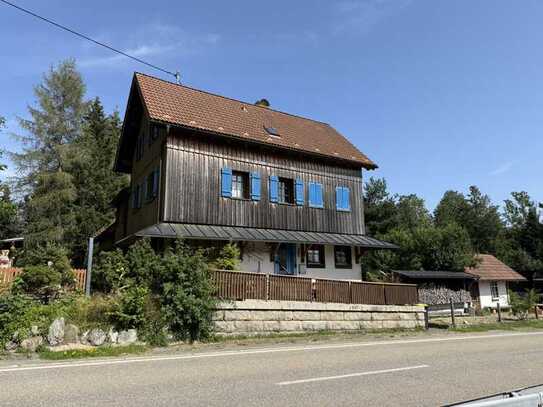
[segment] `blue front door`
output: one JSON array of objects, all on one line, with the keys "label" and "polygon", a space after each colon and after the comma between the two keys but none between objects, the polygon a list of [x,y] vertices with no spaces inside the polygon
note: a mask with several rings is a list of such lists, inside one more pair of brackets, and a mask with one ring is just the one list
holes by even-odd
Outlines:
[{"label": "blue front door", "polygon": [[277,249],[275,257],[275,274],[281,274],[294,275],[296,268],[296,245],[294,244],[281,243]]}]

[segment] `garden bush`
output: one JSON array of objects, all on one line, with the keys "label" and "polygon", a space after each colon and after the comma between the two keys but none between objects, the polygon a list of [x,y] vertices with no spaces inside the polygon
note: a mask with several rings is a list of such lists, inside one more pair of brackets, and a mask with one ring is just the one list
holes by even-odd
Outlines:
[{"label": "garden bush", "polygon": [[168,322],[172,334],[178,339],[195,341],[208,338],[212,332],[212,313],[216,305],[216,301],[207,258],[201,249],[193,250],[189,248],[182,242],[177,241],[173,249],[167,250],[163,257],[163,266],[161,270],[162,287],[158,293],[163,311]]},{"label": "garden bush", "polygon": [[60,284],[64,286],[71,287],[75,287],[75,278],[68,256],[68,251],[64,248],[56,244],[49,243],[44,246],[38,246],[30,248],[25,248],[23,255],[18,265],[24,268],[30,266],[48,266],[60,274]]},{"label": "garden bush", "polygon": [[528,318],[529,313],[532,311],[539,301],[539,295],[534,289],[526,290],[525,295],[520,295],[517,293],[509,290],[509,296],[511,308],[511,312],[518,318],[523,320]]},{"label": "garden bush", "polygon": [[146,309],[146,304],[149,300],[149,291],[147,287],[143,286],[132,286],[120,292],[117,296],[114,309],[111,313],[112,320],[114,323],[117,329],[121,330],[133,328],[140,329],[146,324],[146,317],[145,313]]},{"label": "garden bush", "polygon": [[239,270],[240,262],[240,250],[238,246],[234,243],[227,243],[221,250],[217,258],[213,263],[213,268],[221,270]]}]

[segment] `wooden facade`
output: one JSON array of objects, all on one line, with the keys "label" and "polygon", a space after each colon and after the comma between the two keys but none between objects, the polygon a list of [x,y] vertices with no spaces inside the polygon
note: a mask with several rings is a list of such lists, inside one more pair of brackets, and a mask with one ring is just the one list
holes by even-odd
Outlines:
[{"label": "wooden facade", "polygon": [[[232,140],[222,140],[214,137],[176,129],[170,132],[166,145],[165,158],[163,222],[206,224],[352,234],[364,234],[364,228],[361,169],[342,166],[327,161],[314,159],[300,154],[273,151],[272,149]],[[221,197],[221,169],[226,167],[239,171],[259,173],[261,178],[261,196],[259,201]],[[300,179],[304,181],[305,196],[304,205],[272,203],[269,198],[268,181],[271,175],[292,179]],[[309,207],[307,200],[309,181],[323,184],[324,198],[324,209]],[[351,211],[343,212],[336,210],[335,193],[337,186],[349,187]]]}]

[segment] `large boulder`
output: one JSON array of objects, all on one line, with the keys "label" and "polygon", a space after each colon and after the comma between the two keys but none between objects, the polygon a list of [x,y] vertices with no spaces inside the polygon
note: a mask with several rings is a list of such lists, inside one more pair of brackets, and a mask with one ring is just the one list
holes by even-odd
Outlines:
[{"label": "large boulder", "polygon": [[67,324],[65,327],[64,338],[64,343],[69,344],[78,343],[79,341],[79,328],[75,325],[71,324]]},{"label": "large boulder", "polygon": [[53,321],[49,328],[47,338],[48,343],[52,346],[56,346],[62,344],[64,339],[65,327],[65,323],[64,318],[58,318]]},{"label": "large boulder", "polygon": [[121,331],[119,332],[117,342],[120,345],[126,345],[131,344],[137,342],[138,338],[137,337],[137,330],[135,329],[127,329],[129,330]]},{"label": "large boulder", "polygon": [[88,334],[86,338],[88,343],[93,346],[98,346],[102,345],[106,341],[107,337],[106,333],[101,329],[100,328],[96,328],[91,330]]},{"label": "large boulder", "polygon": [[34,336],[29,338],[25,339],[21,342],[20,347],[24,350],[30,352],[35,352],[39,346],[43,344],[43,338],[40,336]]},{"label": "large boulder", "polygon": [[18,346],[17,342],[13,341],[9,341],[5,343],[4,347],[6,351],[12,351],[16,350]]},{"label": "large boulder", "polygon": [[119,335],[119,333],[112,328],[111,327],[108,333],[108,342],[112,343],[113,344],[117,343]]}]

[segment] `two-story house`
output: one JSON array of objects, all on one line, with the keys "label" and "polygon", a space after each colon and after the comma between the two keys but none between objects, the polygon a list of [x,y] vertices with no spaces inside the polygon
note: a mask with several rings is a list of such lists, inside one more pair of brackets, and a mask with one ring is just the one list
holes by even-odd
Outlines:
[{"label": "two-story house", "polygon": [[137,73],[133,79],[114,169],[131,175],[131,186],[116,197],[117,221],[99,237],[108,237],[117,245],[127,244],[140,237],[149,237],[155,240],[181,238],[215,243],[229,241],[239,242],[242,254],[241,270],[340,279],[361,280],[360,257],[366,249],[390,249],[396,246],[365,236],[362,171],[377,168],[375,164],[328,124],[198,90]]}]

